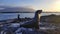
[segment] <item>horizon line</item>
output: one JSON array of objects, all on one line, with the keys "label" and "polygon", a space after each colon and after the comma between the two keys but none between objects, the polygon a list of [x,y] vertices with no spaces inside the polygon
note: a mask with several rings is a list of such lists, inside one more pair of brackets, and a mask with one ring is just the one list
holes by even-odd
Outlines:
[{"label": "horizon line", "polygon": [[[36,13],[34,12],[0,12],[1,13]],[[44,13],[60,13],[60,12],[41,12]]]}]

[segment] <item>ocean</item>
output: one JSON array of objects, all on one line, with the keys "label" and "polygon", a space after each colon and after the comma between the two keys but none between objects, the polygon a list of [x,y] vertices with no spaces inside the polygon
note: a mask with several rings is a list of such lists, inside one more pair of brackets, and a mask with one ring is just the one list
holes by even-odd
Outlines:
[{"label": "ocean", "polygon": [[[0,20],[12,19],[17,18],[17,15],[19,14],[20,16],[20,18],[25,18],[25,17],[29,18],[33,18],[35,14],[35,13],[4,13],[0,13]],[[41,13],[41,17],[42,16],[53,14],[60,15],[60,13]]]},{"label": "ocean", "polygon": [[[17,15],[19,14],[20,16],[20,18],[25,18],[26,17],[33,18],[35,14],[35,13],[4,13],[0,13],[0,20],[4,20],[17,18]],[[24,30],[25,33],[29,33],[27,32],[31,33],[31,32],[34,33],[36,32],[30,29],[26,30],[28,29],[24,28],[26,29],[22,28],[18,28],[18,30],[16,30],[16,34],[23,34],[19,31]],[[40,25],[40,29],[44,31],[49,29],[53,29],[54,31],[54,27],[44,27],[46,26],[42,27]],[[60,13],[41,13],[41,16],[49,15],[53,14],[60,15]],[[18,25],[14,23],[14,26],[12,24],[12,27],[16,26]],[[40,34],[41,33],[42,34],[43,32],[38,33]],[[21,25],[19,24],[18,22],[19,26]],[[45,25],[46,25],[46,24],[45,23]],[[4,27],[4,29],[5,29],[5,28]],[[14,29],[15,29],[16,28],[14,28]],[[30,30],[30,31],[29,32],[29,30]],[[34,32],[32,32],[32,31],[33,31]]]}]

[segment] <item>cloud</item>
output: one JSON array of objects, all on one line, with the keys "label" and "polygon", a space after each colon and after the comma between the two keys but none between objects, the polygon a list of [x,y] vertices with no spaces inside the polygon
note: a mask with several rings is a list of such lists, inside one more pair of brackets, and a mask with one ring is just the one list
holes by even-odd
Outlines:
[{"label": "cloud", "polygon": [[0,10],[4,10],[6,8],[0,8]]},{"label": "cloud", "polygon": [[33,12],[34,10],[35,9],[23,7],[10,7],[2,6],[4,7],[0,7],[1,12]]},{"label": "cloud", "polygon": [[4,6],[6,4],[0,3],[0,6]]}]

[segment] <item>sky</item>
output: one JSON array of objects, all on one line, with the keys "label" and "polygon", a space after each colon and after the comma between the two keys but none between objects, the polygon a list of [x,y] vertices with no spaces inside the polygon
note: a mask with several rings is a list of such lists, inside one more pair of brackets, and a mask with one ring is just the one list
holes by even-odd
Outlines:
[{"label": "sky", "polygon": [[44,11],[60,11],[60,0],[0,0],[0,6],[5,6],[18,7],[27,7],[32,8],[36,10],[41,10],[42,9]]}]

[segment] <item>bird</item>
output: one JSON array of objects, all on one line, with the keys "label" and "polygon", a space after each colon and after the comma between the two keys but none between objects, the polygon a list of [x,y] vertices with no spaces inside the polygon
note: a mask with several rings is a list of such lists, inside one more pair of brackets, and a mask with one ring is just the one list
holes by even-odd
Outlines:
[{"label": "bird", "polygon": [[40,19],[39,18],[39,14],[43,13],[42,12],[42,10],[38,10],[35,12],[35,16],[34,16],[33,20],[31,20],[25,23],[20,25],[20,27],[28,28],[32,28],[39,29],[39,23]]}]

